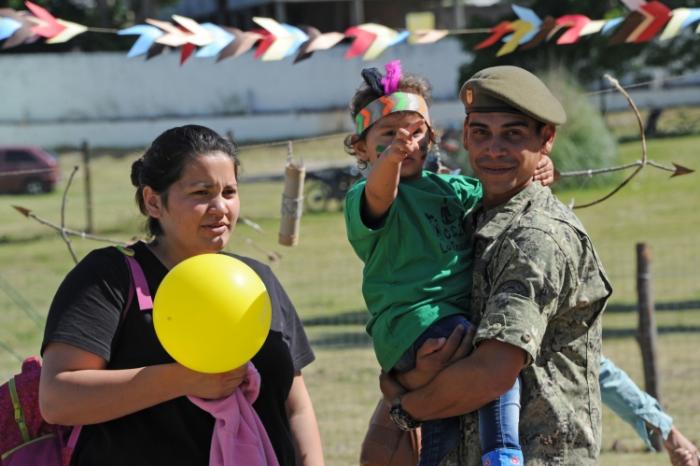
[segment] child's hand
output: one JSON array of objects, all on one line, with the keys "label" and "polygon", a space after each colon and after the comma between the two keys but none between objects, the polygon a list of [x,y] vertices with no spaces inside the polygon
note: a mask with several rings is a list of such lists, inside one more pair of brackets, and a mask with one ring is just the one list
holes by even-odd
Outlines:
[{"label": "child's hand", "polygon": [[556,172],[552,160],[549,156],[543,156],[539,162],[537,166],[533,177],[534,181],[539,181],[544,186],[548,186],[552,184],[556,181]]},{"label": "child's hand", "polygon": [[426,340],[416,353],[416,366],[413,370],[397,375],[398,382],[407,389],[414,390],[423,386],[432,380],[443,369],[456,361],[463,358],[470,352],[475,332],[475,327],[471,326],[467,329],[460,325],[452,332],[448,338],[435,338]]},{"label": "child's hand", "polygon": [[405,128],[399,128],[395,135],[391,144],[384,151],[381,155],[381,158],[386,158],[400,164],[407,156],[407,155],[419,150],[420,148],[419,138],[416,138],[414,133],[419,129],[424,122],[421,118]]}]

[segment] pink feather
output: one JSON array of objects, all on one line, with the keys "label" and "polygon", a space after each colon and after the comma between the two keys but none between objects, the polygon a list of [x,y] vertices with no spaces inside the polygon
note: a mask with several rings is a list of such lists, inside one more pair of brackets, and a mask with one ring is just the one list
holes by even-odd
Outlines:
[{"label": "pink feather", "polygon": [[402,74],[402,70],[400,60],[395,60],[388,62],[385,66],[386,73],[381,81],[383,85],[384,89],[385,95],[389,95],[397,91]]}]

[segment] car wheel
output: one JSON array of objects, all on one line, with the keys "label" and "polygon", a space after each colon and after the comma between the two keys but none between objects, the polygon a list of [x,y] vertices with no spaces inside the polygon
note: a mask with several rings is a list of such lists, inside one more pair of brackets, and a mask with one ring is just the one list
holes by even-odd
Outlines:
[{"label": "car wheel", "polygon": [[44,192],[44,185],[41,180],[34,179],[30,179],[25,183],[24,188],[24,192],[28,194],[33,195],[39,194]]}]

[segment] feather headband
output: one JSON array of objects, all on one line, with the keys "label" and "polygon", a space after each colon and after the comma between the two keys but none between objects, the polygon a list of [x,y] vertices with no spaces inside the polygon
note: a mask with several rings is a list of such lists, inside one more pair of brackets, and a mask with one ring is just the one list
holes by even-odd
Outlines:
[{"label": "feather headband", "polygon": [[377,68],[367,68],[362,70],[362,76],[367,85],[380,97],[371,102],[359,111],[355,118],[356,128],[356,134],[360,135],[380,119],[392,113],[408,111],[412,111],[421,115],[430,127],[430,120],[427,103],[421,95],[405,92],[397,92],[402,75],[402,70],[399,59],[385,64],[386,73],[383,77]]}]

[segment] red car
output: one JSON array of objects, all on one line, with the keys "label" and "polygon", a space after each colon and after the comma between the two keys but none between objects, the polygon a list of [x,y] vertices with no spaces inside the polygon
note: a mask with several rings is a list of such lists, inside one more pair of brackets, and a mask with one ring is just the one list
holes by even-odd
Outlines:
[{"label": "red car", "polygon": [[37,146],[0,146],[0,192],[37,194],[54,190],[60,176],[60,170],[55,156]]}]

